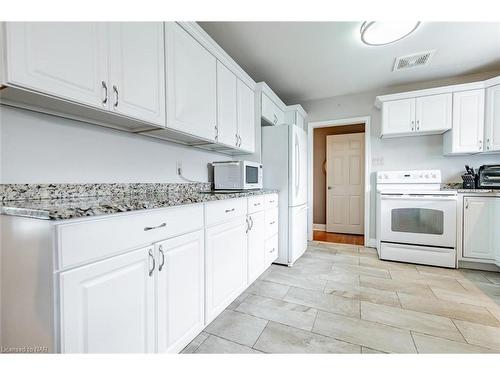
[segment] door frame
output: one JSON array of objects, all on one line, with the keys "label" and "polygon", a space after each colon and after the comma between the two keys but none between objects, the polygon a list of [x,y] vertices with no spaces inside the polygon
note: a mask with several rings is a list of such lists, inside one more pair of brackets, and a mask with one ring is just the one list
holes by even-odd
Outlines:
[{"label": "door frame", "polygon": [[313,238],[313,187],[314,183],[313,172],[313,151],[314,129],[337,126],[350,125],[364,123],[365,127],[365,167],[364,188],[365,192],[364,209],[364,245],[368,247],[376,247],[376,240],[370,238],[370,217],[371,195],[371,185],[370,181],[371,171],[371,116],[362,116],[360,117],[355,117],[323,121],[307,122],[308,144],[308,200],[309,204],[308,213],[308,238],[311,242]]}]

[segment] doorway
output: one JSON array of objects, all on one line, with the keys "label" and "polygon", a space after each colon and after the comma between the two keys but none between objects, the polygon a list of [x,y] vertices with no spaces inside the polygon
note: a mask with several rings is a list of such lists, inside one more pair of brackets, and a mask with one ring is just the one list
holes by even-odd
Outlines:
[{"label": "doorway", "polygon": [[365,245],[365,123],[353,124],[327,126],[314,129],[313,138],[313,217],[314,223],[313,240],[358,245]]}]

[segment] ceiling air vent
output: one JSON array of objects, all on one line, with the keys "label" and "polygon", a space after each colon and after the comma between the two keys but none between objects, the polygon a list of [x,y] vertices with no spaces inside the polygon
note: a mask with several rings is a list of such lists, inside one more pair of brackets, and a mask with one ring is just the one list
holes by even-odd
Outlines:
[{"label": "ceiling air vent", "polygon": [[426,65],[429,61],[434,51],[428,51],[416,53],[396,58],[394,64],[393,71],[399,71]]}]

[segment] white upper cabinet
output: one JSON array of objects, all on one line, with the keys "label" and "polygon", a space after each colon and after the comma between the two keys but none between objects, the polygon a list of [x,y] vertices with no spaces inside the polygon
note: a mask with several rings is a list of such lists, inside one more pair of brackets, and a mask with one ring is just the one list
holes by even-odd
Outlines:
[{"label": "white upper cabinet", "polygon": [[416,112],[415,131],[428,134],[435,133],[442,133],[452,128],[452,94],[446,93],[448,94],[444,94],[425,96],[416,98]]},{"label": "white upper cabinet", "polygon": [[157,319],[158,329],[158,352],[178,352],[185,346],[203,329],[204,323],[204,239],[203,230],[176,237],[157,244],[157,267],[158,281],[157,287],[158,299],[158,315]]},{"label": "white upper cabinet", "polygon": [[217,63],[216,58],[178,24],[170,22],[166,24],[167,88],[167,127],[191,134],[207,140],[215,141],[215,127],[217,123],[216,82]]},{"label": "white upper cabinet", "polygon": [[485,144],[484,151],[488,152],[495,151],[500,151],[500,84],[495,86],[491,87],[486,90],[486,105],[485,140],[484,139]]},{"label": "white upper cabinet", "polygon": [[238,147],[248,152],[253,153],[255,149],[255,94],[253,90],[246,85],[245,83],[238,79],[237,84],[237,116],[238,120],[237,124],[238,128],[238,134],[239,142]]},{"label": "white upper cabinet", "polygon": [[109,24],[110,36],[110,81],[108,89],[108,97],[110,108],[115,112],[138,119],[160,125],[165,127],[165,83],[164,24],[160,22],[120,22]]},{"label": "white upper cabinet", "polygon": [[238,146],[237,127],[238,116],[237,113],[237,76],[221,63],[217,60],[217,141],[222,144],[234,147]]},{"label": "white upper cabinet", "polygon": [[453,93],[453,109],[452,130],[444,135],[444,145],[443,149],[445,154],[464,154],[477,153],[483,151],[484,113],[484,105],[485,89],[472,90]]},{"label": "white upper cabinet", "polygon": [[406,99],[384,102],[382,106],[382,136],[406,135],[415,130],[415,98]]},{"label": "white upper cabinet", "polygon": [[95,22],[13,22],[6,24],[6,33],[7,83],[72,101],[95,107],[107,108],[106,95],[106,89],[110,90],[108,79],[108,53],[107,24]]},{"label": "white upper cabinet", "polygon": [[285,114],[283,110],[264,92],[262,92],[261,97],[261,115],[264,120],[268,123],[272,125],[282,125],[285,121]]},{"label": "white upper cabinet", "polygon": [[60,278],[61,350],[64,353],[146,353],[155,351],[155,299],[153,265],[153,247],[148,247],[61,273]]}]

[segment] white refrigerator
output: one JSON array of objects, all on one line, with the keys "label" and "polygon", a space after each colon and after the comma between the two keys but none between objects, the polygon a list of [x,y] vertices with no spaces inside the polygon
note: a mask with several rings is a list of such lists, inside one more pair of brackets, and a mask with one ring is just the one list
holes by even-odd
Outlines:
[{"label": "white refrigerator", "polygon": [[279,254],[275,263],[291,266],[305,251],[307,247],[307,135],[303,129],[294,125],[282,125],[280,126],[268,126],[262,127],[262,148],[263,184],[265,188],[279,189]]}]

